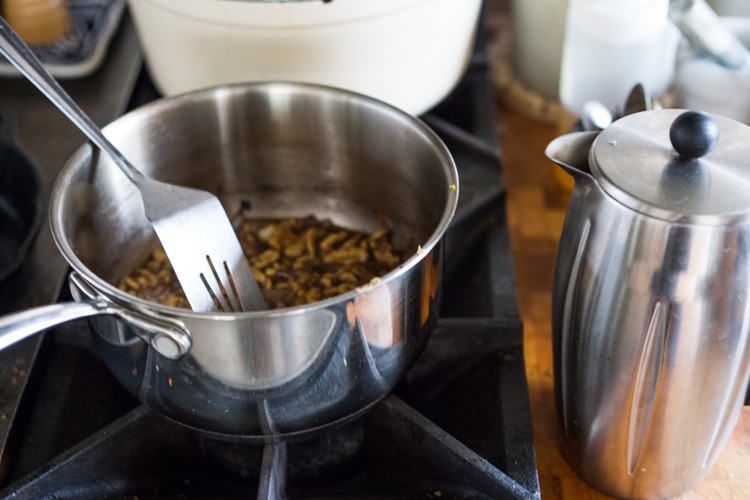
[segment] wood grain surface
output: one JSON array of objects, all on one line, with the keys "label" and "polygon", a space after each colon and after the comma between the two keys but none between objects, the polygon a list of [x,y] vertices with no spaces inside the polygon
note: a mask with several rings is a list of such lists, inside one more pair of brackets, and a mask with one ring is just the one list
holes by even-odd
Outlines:
[{"label": "wood grain surface", "polygon": [[[587,500],[611,498],[589,487],[567,464],[561,451],[561,433],[554,404],[551,338],[551,292],[557,246],[570,192],[556,178],[555,165],[544,156],[544,149],[549,141],[555,137],[557,127],[539,122],[498,103],[497,112],[500,124],[500,137],[504,176],[508,186],[507,206],[517,281],[519,303],[525,332],[525,357],[533,424],[534,440],[543,499]],[[682,499],[750,499],[750,407],[745,407],[733,435],[712,470],[696,489],[683,495]]]}]

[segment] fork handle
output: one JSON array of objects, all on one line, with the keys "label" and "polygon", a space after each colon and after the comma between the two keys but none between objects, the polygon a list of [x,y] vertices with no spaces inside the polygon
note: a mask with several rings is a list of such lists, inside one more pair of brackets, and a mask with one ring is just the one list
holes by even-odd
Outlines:
[{"label": "fork handle", "polygon": [[0,16],[0,52],[83,132],[95,145],[107,153],[133,183],[137,184],[144,176],[141,172],[134,167],[114,146],[104,135],[102,131],[93,121],[75,102],[43,65],[33,52],[14,31],[4,18]]}]

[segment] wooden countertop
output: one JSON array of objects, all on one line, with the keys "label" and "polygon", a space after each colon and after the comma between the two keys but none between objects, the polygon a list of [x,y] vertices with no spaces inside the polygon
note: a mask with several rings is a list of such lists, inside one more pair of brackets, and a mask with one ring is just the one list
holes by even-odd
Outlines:
[{"label": "wooden countertop", "polygon": [[[561,431],[557,420],[553,391],[551,339],[551,291],[557,246],[569,195],[552,173],[558,168],[545,157],[543,151],[548,142],[557,135],[554,127],[531,119],[498,105],[501,150],[505,179],[508,185],[507,208],[515,262],[519,302],[525,333],[525,357],[537,462],[543,499],[573,499],[578,500],[611,498],[594,490],[581,480],[565,461],[560,449]],[[745,407],[735,430],[714,468],[695,490],[680,497],[686,499],[750,499],[750,407]]]}]

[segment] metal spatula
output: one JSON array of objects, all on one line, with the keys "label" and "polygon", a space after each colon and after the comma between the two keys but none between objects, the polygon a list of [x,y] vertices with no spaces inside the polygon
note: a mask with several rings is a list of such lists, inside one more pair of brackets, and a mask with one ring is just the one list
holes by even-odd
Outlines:
[{"label": "metal spatula", "polygon": [[146,217],[153,227],[169,259],[193,311],[239,311],[265,309],[265,303],[230,221],[218,198],[208,192],[159,182],[142,174],[113,146],[103,133],[62,88],[56,80],[44,67],[31,50],[17,35],[4,19],[0,16],[0,52],[49,99],[98,147],[109,155],[140,191]]}]

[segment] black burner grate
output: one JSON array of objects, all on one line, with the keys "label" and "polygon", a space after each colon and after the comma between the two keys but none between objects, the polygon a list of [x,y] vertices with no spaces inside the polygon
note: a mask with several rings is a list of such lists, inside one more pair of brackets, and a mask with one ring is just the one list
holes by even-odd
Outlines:
[{"label": "black burner grate", "polygon": [[[526,392],[520,342],[521,326],[518,322],[484,319],[442,319],[422,358],[396,391],[360,420],[347,425],[362,435],[362,449],[343,466],[316,482],[305,478],[303,474],[291,474],[285,492],[289,498],[431,498],[537,498],[538,486],[530,437]],[[122,416],[16,482],[4,492],[18,498],[42,498],[54,493],[55,498],[149,497],[257,496],[262,445],[225,443],[241,453],[243,464],[251,470],[239,472],[215,460],[215,442],[155,414],[140,404]],[[305,441],[288,444],[289,463],[306,462]]]},{"label": "black burner grate", "polygon": [[[460,181],[459,209],[447,234],[441,319],[422,356],[392,393],[360,419],[310,442],[296,442],[275,446],[215,442],[153,413],[131,396],[115,381],[94,350],[85,321],[70,322],[45,336],[24,391],[23,419],[17,419],[4,454],[7,471],[0,470],[0,496],[16,498],[83,498],[262,497],[281,492],[291,498],[540,498],[523,357],[522,326],[517,308],[513,264],[505,211],[505,192],[499,160],[493,90],[483,35],[480,31],[476,51],[466,75],[450,96],[422,119],[442,137],[456,160]],[[143,70],[131,100],[131,108],[158,97]],[[345,447],[344,459],[321,458],[316,452],[318,441],[332,441]],[[289,464],[282,472],[263,469],[263,452]],[[319,463],[322,474],[309,474],[310,463]],[[272,484],[259,484],[264,474]]]}]

